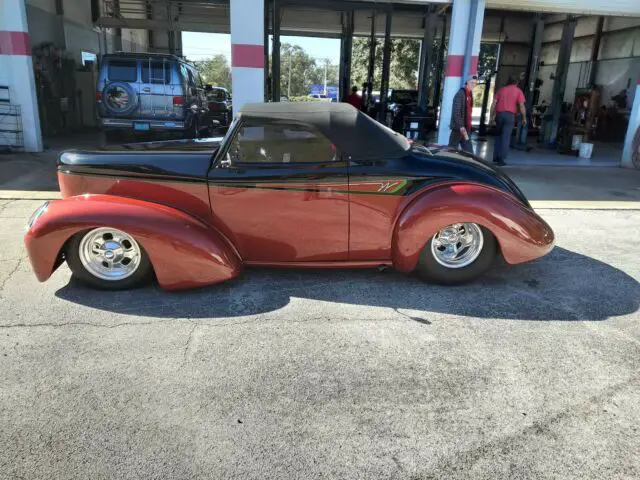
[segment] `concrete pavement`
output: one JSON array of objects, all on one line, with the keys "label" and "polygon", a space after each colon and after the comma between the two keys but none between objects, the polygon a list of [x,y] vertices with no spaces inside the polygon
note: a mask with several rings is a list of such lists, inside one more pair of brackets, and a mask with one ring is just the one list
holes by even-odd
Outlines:
[{"label": "concrete pavement", "polygon": [[189,292],[166,293],[153,286],[130,292],[95,292],[73,282],[65,265],[45,284],[37,283],[26,260],[20,238],[24,223],[39,201],[0,201],[0,442],[0,478],[59,479],[114,478],[221,479],[389,478],[393,479],[472,478],[511,479],[623,479],[640,477],[640,339],[638,239],[640,235],[640,211],[543,211],[543,216],[557,232],[558,247],[543,260],[513,268],[500,266],[478,283],[458,288],[436,287],[394,272],[250,270],[234,282]]}]

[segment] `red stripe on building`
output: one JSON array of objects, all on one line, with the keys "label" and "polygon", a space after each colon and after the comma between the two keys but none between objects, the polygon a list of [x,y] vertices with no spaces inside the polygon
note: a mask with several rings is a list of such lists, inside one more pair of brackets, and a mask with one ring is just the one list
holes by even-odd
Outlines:
[{"label": "red stripe on building", "polygon": [[4,31],[0,31],[0,54],[7,55],[31,55],[31,48],[28,34],[26,32]]},{"label": "red stripe on building", "polygon": [[[445,76],[450,77],[462,77],[464,70],[464,55],[450,55],[447,59],[447,63],[445,72]],[[470,75],[477,75],[478,67],[478,56],[471,56]]]},{"label": "red stripe on building", "polygon": [[232,44],[231,49],[232,63],[232,67],[264,68],[264,49],[263,45],[239,44]]},{"label": "red stripe on building", "polygon": [[445,77],[461,77],[463,73],[464,61],[464,55],[449,55],[447,58],[447,63],[445,71]]},{"label": "red stripe on building", "polygon": [[473,75],[477,75],[478,71],[478,56],[472,56],[471,58],[470,75],[475,76]]}]

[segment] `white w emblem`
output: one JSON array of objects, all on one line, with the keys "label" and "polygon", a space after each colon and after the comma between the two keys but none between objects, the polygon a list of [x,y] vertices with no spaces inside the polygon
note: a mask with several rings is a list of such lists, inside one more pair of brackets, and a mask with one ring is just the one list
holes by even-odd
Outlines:
[{"label": "white w emblem", "polygon": [[378,190],[378,192],[385,192],[393,186],[395,185],[395,182],[386,182],[381,184]]}]

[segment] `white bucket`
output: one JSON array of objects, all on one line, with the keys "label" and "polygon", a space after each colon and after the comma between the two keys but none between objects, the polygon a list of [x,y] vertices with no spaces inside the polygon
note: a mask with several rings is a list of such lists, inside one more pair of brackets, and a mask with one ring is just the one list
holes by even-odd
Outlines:
[{"label": "white bucket", "polygon": [[591,158],[593,150],[593,144],[589,143],[581,143],[579,150],[579,156],[580,158],[589,159]]},{"label": "white bucket", "polygon": [[582,142],[583,136],[581,135],[573,135],[572,139],[572,143],[571,150],[579,150]]}]

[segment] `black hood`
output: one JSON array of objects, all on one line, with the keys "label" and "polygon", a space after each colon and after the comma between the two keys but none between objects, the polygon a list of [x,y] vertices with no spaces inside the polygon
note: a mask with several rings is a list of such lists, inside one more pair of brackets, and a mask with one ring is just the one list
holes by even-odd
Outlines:
[{"label": "black hood", "polygon": [[526,206],[530,209],[530,204],[522,192],[509,176],[478,156],[446,146],[435,145],[427,147],[415,146],[413,150],[416,158],[431,164],[433,169],[441,179],[450,178],[487,184],[512,194]]}]

